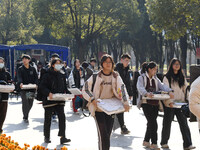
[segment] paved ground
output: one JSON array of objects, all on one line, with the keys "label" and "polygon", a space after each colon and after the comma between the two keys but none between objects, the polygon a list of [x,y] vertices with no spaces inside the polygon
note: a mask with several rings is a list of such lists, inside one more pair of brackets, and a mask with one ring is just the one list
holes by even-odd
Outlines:
[{"label": "paved ground", "polygon": [[[44,111],[41,104],[38,104],[38,101],[35,101],[32,109],[30,115],[29,124],[25,124],[22,120],[22,110],[21,99],[17,100],[14,98],[8,102],[9,104],[7,116],[4,126],[4,130],[6,134],[11,136],[15,141],[19,142],[20,146],[23,146],[24,143],[28,143],[32,147],[39,144],[46,147],[50,149],[54,149],[55,148],[60,149],[63,145],[59,145],[58,128],[58,122],[52,122],[51,131],[51,139],[52,143],[46,144],[42,141],[44,140],[43,133],[43,121]],[[79,115],[72,113],[70,106],[70,102],[67,102],[65,107],[66,117],[66,136],[72,140],[70,144],[65,146],[70,150],[97,150],[97,134],[96,127],[94,121],[92,117],[83,117],[83,115]],[[132,132],[128,135],[121,135],[119,129],[112,133],[111,140],[111,150],[144,150],[142,143],[146,127],[146,121],[141,110],[139,110],[134,106],[129,113],[125,113],[125,121],[128,128]],[[182,139],[179,127],[177,122],[173,122],[171,136],[169,143],[171,150],[182,150]],[[191,130],[193,145],[195,145],[197,150],[200,150],[200,146],[199,142],[200,138],[198,128],[198,124],[188,122]],[[160,134],[162,126],[162,117],[158,117],[158,124],[159,128],[158,131],[159,135],[158,144],[160,141]]]}]

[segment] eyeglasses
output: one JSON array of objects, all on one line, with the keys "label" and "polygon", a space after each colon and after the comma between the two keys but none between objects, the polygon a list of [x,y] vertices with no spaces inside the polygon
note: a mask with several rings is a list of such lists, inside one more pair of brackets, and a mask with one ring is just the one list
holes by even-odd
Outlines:
[{"label": "eyeglasses", "polygon": [[180,66],[180,64],[174,64],[174,66]]},{"label": "eyeglasses", "polygon": [[107,64],[112,64],[112,62],[105,62],[107,61],[103,62]]}]

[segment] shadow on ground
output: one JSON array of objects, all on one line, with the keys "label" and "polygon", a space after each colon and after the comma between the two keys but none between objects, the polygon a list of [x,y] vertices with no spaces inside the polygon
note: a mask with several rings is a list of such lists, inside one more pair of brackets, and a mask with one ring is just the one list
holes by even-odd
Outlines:
[{"label": "shadow on ground", "polygon": [[[111,138],[112,139],[111,144],[112,147],[122,147],[123,149],[130,150],[128,149],[132,150],[132,147],[129,146],[131,146],[134,139],[137,138],[142,138],[144,137],[139,137],[128,135],[123,135],[115,133],[112,133]],[[119,142],[114,142],[116,138],[117,141],[121,141]],[[122,144],[127,146],[122,146],[121,143],[124,143]],[[124,144],[125,143],[127,144]]]},{"label": "shadow on ground", "polygon": [[4,125],[4,129],[6,133],[13,133],[14,131],[23,130],[29,128],[29,123],[28,123],[20,122],[22,123],[14,124],[6,124]]}]

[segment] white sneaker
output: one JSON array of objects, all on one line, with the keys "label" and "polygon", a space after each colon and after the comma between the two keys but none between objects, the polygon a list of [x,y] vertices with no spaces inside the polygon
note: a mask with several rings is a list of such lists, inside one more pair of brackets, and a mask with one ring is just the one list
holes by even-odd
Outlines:
[{"label": "white sneaker", "polygon": [[151,144],[150,149],[153,150],[160,150],[160,149],[157,144]]},{"label": "white sneaker", "polygon": [[162,147],[160,148],[165,148],[169,149],[169,148],[168,144],[164,144],[160,146]]},{"label": "white sneaker", "polygon": [[185,148],[184,149],[184,150],[188,150],[195,149],[197,147],[190,145],[189,147]]},{"label": "white sneaker", "polygon": [[143,141],[143,146],[147,148],[150,148],[150,143],[145,141]]}]

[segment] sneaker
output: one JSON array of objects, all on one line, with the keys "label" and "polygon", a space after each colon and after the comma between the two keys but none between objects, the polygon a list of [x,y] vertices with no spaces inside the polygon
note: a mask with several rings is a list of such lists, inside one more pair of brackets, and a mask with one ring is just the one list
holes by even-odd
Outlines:
[{"label": "sneaker", "polygon": [[44,138],[44,142],[47,143],[51,143],[50,139],[48,138]]},{"label": "sneaker", "polygon": [[185,148],[184,149],[184,150],[188,150],[195,149],[197,147],[190,145],[189,147]]},{"label": "sneaker", "polygon": [[71,140],[64,137],[60,138],[60,144],[64,144],[70,142],[71,142]]},{"label": "sneaker", "polygon": [[160,146],[162,147],[160,148],[165,148],[169,149],[169,148],[168,144],[164,144]]},{"label": "sneaker", "polygon": [[160,150],[160,149],[157,144],[151,144],[150,149],[153,150]]},{"label": "sneaker", "polygon": [[24,123],[29,123],[29,120],[27,119],[23,119]]},{"label": "sneaker", "polygon": [[145,141],[143,141],[143,146],[147,148],[150,148],[150,143]]},{"label": "sneaker", "polygon": [[125,124],[121,129],[121,134],[129,134],[131,132],[126,128]]}]

